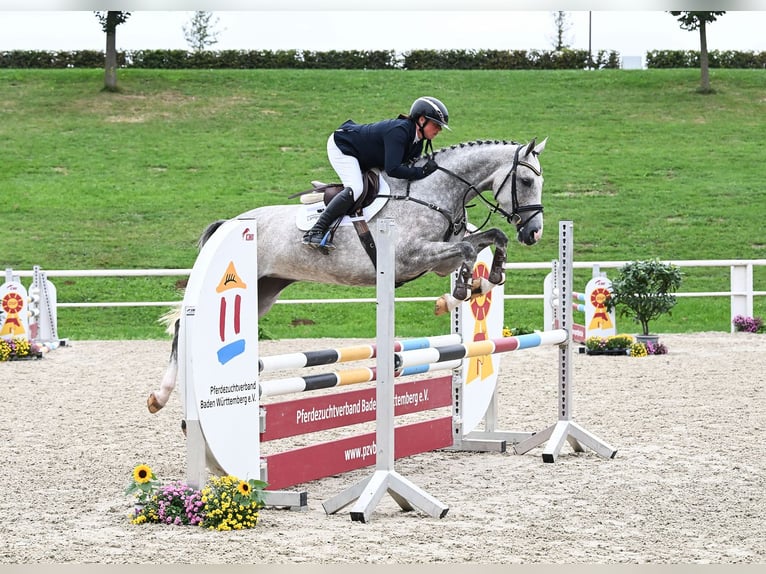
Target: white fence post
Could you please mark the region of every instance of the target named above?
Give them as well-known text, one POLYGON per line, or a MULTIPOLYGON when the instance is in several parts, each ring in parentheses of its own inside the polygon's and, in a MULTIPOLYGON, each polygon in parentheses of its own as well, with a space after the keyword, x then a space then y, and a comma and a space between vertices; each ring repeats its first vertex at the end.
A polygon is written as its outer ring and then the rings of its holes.
POLYGON ((733 322, 735 316, 740 315, 747 317, 753 317, 753 267, 752 263, 747 263, 742 265, 732 265, 730 274, 731 280, 731 318, 730 329, 732 333, 735 330, 733 322))

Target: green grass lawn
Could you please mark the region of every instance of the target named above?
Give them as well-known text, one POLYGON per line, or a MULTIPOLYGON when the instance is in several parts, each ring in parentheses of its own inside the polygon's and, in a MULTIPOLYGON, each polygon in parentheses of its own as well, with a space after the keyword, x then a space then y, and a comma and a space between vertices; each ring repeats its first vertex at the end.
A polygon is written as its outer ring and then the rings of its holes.
MULTIPOLYGON (((549 140, 544 155, 546 233, 540 245, 511 247, 509 261, 549 261, 557 256, 557 220, 575 221, 575 260, 766 258, 766 190, 763 160, 766 141, 766 70, 711 70, 712 95, 698 95, 699 70, 505 71, 349 71, 313 70, 119 71, 120 93, 102 92, 102 70, 0 70, 2 245, 2 265, 16 269, 192 268, 198 235, 211 220, 236 215, 257 206, 287 202, 289 194, 309 188, 310 179, 337 180, 324 155, 327 135, 348 117, 364 123, 405 113, 413 99, 426 93, 440 98, 449 106, 451 128, 436 140, 436 147, 478 139, 549 140)), ((261 323, 273 337, 374 336, 374 304, 344 305, 277 305, 261 323)), ((163 337, 159 308, 63 309, 59 311, 59 335, 79 339, 163 337)), ((179 300, 179 278, 56 279, 60 301, 179 300)), ((669 316, 653 323, 659 333, 729 329, 729 298, 683 299, 669 316)), ((449 331, 448 319, 433 317, 430 303, 403 303, 397 307, 397 335, 412 336, 449 331)), ((728 291, 728 269, 687 269, 682 291, 728 291)), ((300 284, 288 288, 284 298, 373 297, 375 290, 300 284)), ((542 327, 542 304, 538 301, 507 302, 507 325, 542 327)), ((448 289, 448 280, 431 275, 399 289, 396 296, 435 296, 448 289)), ((542 272, 510 272, 506 292, 542 293, 542 272)), ((764 290, 766 269, 756 268, 756 289, 764 290)), ((582 287, 590 274, 584 270, 575 274, 575 285, 582 287)), ((756 314, 766 314, 764 298, 757 298, 756 314)), ((481 223, 485 213, 472 208, 472 219, 481 223)), ((634 332, 636 327, 622 320, 620 331, 634 332)), ((508 228, 499 217, 492 223, 508 228)))

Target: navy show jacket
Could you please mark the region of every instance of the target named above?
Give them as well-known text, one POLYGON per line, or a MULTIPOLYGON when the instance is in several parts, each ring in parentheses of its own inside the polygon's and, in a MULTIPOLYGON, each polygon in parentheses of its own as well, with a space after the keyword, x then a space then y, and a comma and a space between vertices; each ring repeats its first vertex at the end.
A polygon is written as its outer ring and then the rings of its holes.
POLYGON ((344 154, 356 157, 363 171, 373 168, 383 169, 390 177, 411 180, 424 178, 423 168, 407 165, 410 161, 419 157, 423 149, 423 139, 415 143, 416 125, 409 119, 401 117, 395 119, 389 119, 369 124, 358 124, 351 120, 347 120, 334 133, 335 143, 344 154))

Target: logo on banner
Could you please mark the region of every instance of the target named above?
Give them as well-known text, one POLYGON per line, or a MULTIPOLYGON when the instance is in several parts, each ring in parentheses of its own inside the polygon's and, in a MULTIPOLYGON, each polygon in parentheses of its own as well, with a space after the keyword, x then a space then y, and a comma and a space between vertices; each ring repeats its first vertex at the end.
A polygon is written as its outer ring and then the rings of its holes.
POLYGON ((2 299, 2 308, 6 314, 6 318, 0 331, 0 335, 12 335, 12 336, 25 334, 25 330, 19 317, 24 305, 24 299, 19 293, 9 292, 2 299))
MULTIPOLYGON (((473 342, 488 340, 488 330, 487 321, 492 301, 492 291, 477 296, 472 299, 470 305, 471 312, 474 319, 474 325, 473 342)), ((490 354, 478 357, 471 357, 469 360, 466 379, 466 385, 476 380, 482 380, 492 375, 494 371, 490 354)), ((479 262, 474 266, 473 278, 483 278, 485 279, 489 277, 489 270, 487 266, 484 262, 479 262)))
POLYGON ((606 301, 610 298, 610 293, 608 289, 601 287, 593 290, 590 295, 590 302, 594 309, 594 313, 588 327, 590 330, 597 329, 611 329, 613 326, 610 316, 606 308, 606 301))
POLYGON ((219 337, 223 345, 217 352, 218 360, 222 365, 228 362, 245 351, 245 339, 241 336, 241 315, 242 295, 239 291, 247 290, 247 285, 241 278, 236 270, 233 261, 230 261, 215 291, 220 294, 219 317, 219 337))

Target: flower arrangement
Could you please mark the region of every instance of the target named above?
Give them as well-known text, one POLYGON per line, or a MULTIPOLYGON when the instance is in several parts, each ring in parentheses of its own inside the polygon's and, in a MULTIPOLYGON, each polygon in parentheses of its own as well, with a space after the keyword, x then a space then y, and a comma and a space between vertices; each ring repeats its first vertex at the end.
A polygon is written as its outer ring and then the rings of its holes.
POLYGON ((42 356, 42 349, 36 342, 31 342, 25 338, 20 336, 9 339, 0 338, 0 362, 25 359, 38 358, 42 356))
POLYGON ((131 482, 125 491, 126 495, 134 495, 136 499, 136 507, 131 515, 131 524, 157 523, 179 525, 197 525, 213 530, 235 530, 254 527, 257 523, 260 509, 264 506, 263 489, 267 486, 265 482, 253 479, 242 481, 233 476, 213 477, 201 491, 177 481, 160 487, 153 472, 147 465, 141 464, 134 468, 131 482))
POLYGON ((657 342, 658 343, 647 342, 645 346, 646 346, 648 356, 649 355, 656 355, 667 354, 668 350, 664 344, 657 342))
POLYGON ((761 317, 748 317, 741 315, 736 315, 732 321, 736 332, 742 332, 759 333, 764 332, 764 325, 761 317))
POLYGON ((648 355, 647 346, 643 343, 636 342, 631 345, 629 351, 629 356, 634 357, 644 357, 648 355))
POLYGON ((587 338, 585 342, 586 349, 593 354, 601 353, 606 355, 606 351, 614 351, 607 354, 626 354, 629 349, 634 342, 634 338, 630 335, 624 334, 619 334, 606 337, 592 336, 587 338))
POLYGON ((264 504, 262 493, 263 482, 252 479, 248 481, 242 481, 232 476, 213 477, 202 491, 202 500, 204 504, 204 518, 201 525, 211 530, 236 530, 255 527, 259 515, 258 511, 264 504))
POLYGON ((666 346, 660 343, 642 343, 636 342, 635 338, 631 335, 625 334, 619 334, 608 337, 604 337, 592 336, 587 338, 585 342, 586 349, 588 354, 628 355, 632 357, 642 357, 650 355, 666 354, 668 352, 666 346))
POLYGON ((126 495, 134 494, 138 505, 145 506, 150 502, 157 484, 157 479, 150 467, 145 464, 140 464, 133 469, 131 482, 125 490, 126 495))

